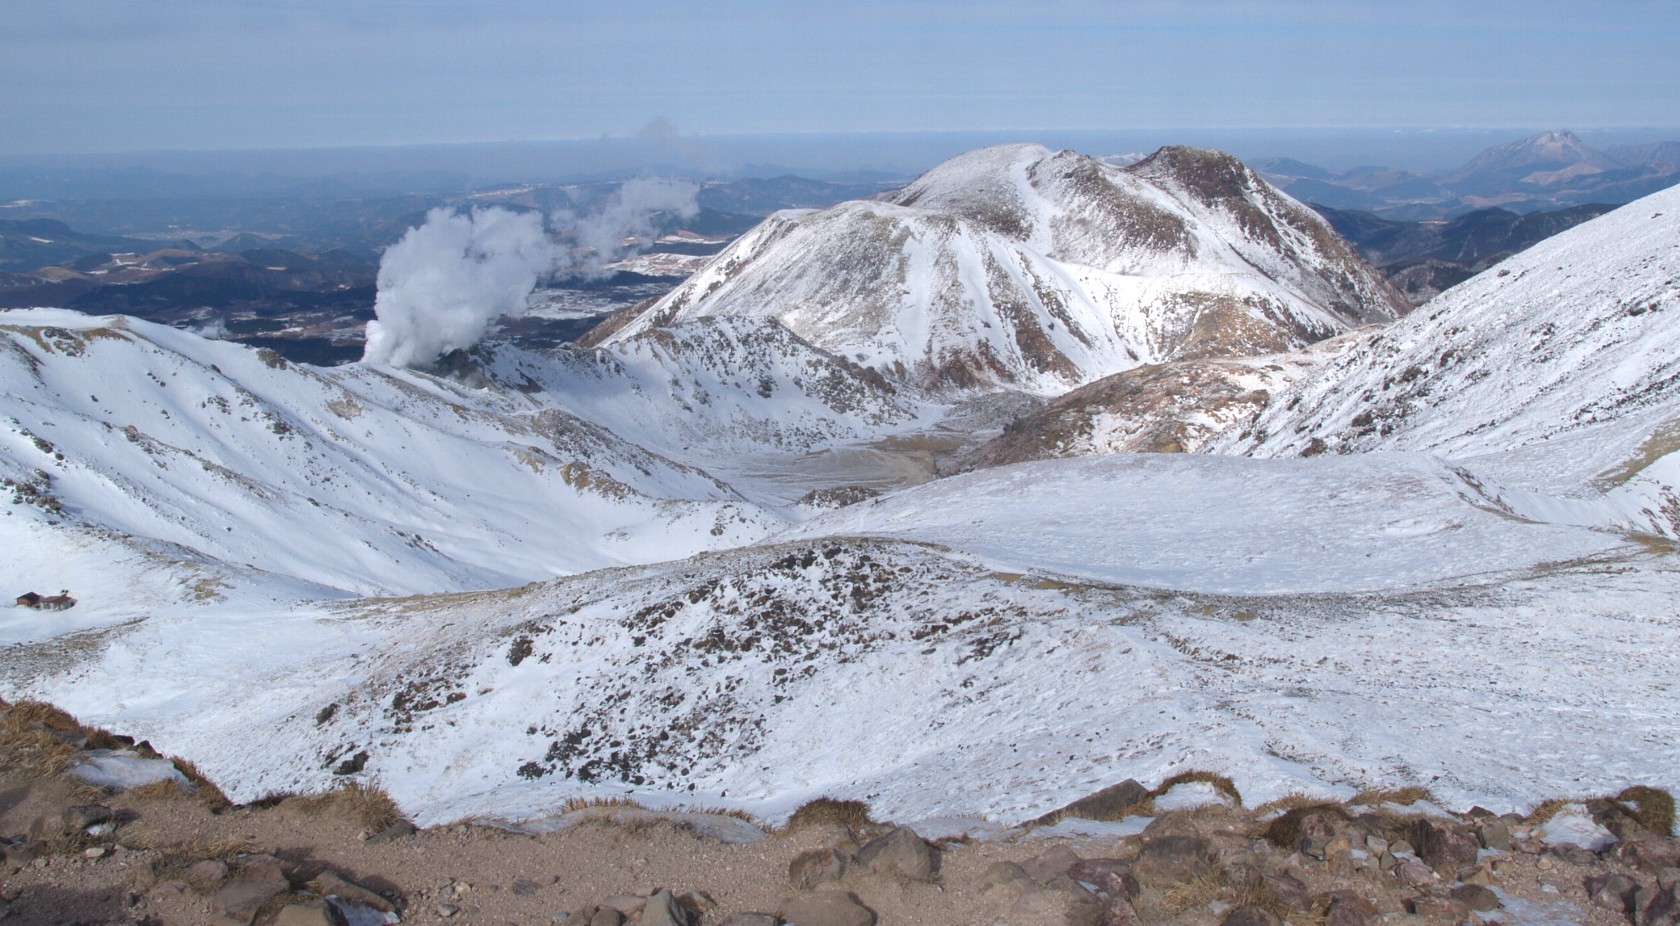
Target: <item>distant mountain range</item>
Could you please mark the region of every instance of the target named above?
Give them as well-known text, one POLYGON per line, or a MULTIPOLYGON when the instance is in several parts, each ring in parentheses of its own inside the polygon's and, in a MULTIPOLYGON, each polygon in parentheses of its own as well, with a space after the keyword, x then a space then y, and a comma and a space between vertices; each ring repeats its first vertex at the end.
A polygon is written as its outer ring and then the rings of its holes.
POLYGON ((1591 147, 1570 131, 1545 132, 1486 149, 1456 169, 1435 174, 1422 174, 1381 167, 1358 167, 1338 172, 1290 159, 1260 160, 1253 165, 1260 173, 1299 200, 1342 210, 1364 210, 1392 220, 1424 220, 1444 218, 1483 208, 1500 207, 1522 213, 1594 203, 1621 204, 1680 182, 1680 142, 1614 146, 1602 152, 1591 147))

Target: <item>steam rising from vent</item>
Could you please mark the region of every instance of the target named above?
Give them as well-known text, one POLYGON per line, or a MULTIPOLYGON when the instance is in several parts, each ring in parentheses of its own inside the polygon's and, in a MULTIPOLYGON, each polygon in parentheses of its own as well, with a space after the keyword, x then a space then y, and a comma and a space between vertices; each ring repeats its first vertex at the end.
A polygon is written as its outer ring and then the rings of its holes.
POLYGON ((491 322, 502 315, 522 313, 535 283, 555 265, 557 250, 544 234, 540 216, 495 208, 474 209, 470 214, 455 214, 445 207, 431 210, 424 225, 410 230, 383 254, 377 280, 376 319, 368 324, 364 361, 405 366, 425 365, 448 351, 473 345, 484 333, 491 322))
POLYGON ((559 269, 564 273, 594 278, 607 275, 606 265, 634 251, 644 249, 656 231, 654 221, 657 213, 669 213, 682 220, 693 219, 698 213, 697 186, 687 182, 653 179, 635 179, 623 183, 599 212, 584 217, 565 210, 557 211, 553 217, 555 227, 570 230, 577 244, 570 265, 559 269))
POLYGON ((474 345, 498 317, 524 314, 530 294, 540 280, 550 276, 606 277, 608 264, 648 245, 656 234, 656 215, 663 212, 684 220, 698 215, 697 188, 693 183, 646 179, 625 182, 600 210, 582 214, 562 210, 551 216, 558 235, 576 243, 574 248, 561 247, 545 235, 541 216, 494 207, 476 208, 467 214, 440 207, 429 212, 423 225, 411 229, 383 254, 377 279, 376 320, 368 323, 364 362, 423 367, 449 351, 474 345))

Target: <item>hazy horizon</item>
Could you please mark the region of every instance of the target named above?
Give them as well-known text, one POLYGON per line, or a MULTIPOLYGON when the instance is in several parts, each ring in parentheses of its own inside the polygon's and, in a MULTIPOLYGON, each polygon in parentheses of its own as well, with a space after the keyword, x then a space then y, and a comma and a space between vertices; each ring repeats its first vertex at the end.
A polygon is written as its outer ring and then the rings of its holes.
POLYGON ((680 145, 699 139, 882 136, 948 133, 993 137, 1084 133, 1381 132, 1388 126, 1481 126, 1519 138, 1523 128, 1624 129, 1673 122, 1680 109, 1680 60, 1669 47, 1680 30, 1680 4, 1639 0, 1592 8, 1562 2, 1425 0, 1400 7, 1371 0, 1137 0, 1121 3, 1062 0, 1033 5, 994 0, 874 0, 816 9, 746 0, 699 6, 640 0, 608 5, 497 0, 467 5, 437 0, 342 5, 328 0, 176 0, 163 4, 18 0, 8 5, 0 41, 0 156, 59 156, 63 152, 254 151, 469 144, 584 144, 586 139, 680 145))

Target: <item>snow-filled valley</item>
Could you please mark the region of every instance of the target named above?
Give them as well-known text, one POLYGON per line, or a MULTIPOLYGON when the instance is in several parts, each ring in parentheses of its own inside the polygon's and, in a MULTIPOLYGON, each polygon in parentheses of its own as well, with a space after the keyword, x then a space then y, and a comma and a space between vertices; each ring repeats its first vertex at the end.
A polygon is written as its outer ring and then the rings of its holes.
POLYGON ((238 800, 358 777, 383 784, 419 822, 544 816, 574 797, 629 795, 651 805, 737 806, 774 819, 816 795, 863 798, 893 820, 971 813, 1014 824, 1117 781, 1203 768, 1232 776, 1249 800, 1421 783, 1449 805, 1511 807, 1641 783, 1680 788, 1677 685, 1680 363, 1670 317, 1680 304, 1680 189, 1656 194, 1543 242, 1395 322, 1368 272, 1312 215, 1226 161, 1180 151, 1122 171, 1031 148, 965 155, 886 200, 773 217, 666 299, 579 349, 542 352, 484 344, 426 373, 371 363, 320 369, 133 319, 43 309, 0 311, 0 547, 14 592, 71 593, 69 611, 0 610, 0 696, 41 698, 190 758, 238 800), (1174 363, 1275 364, 1218 414, 1173 396, 1174 363), (978 446, 1038 426, 1067 457, 976 467, 978 446), (1165 420, 1194 423, 1198 453, 1136 453, 1108 436, 1165 420), (1142 371, 1152 388, 1102 391, 1048 423, 1028 413, 1047 397, 1142 371), (1103 300, 1101 293, 1207 292, 1214 277, 1238 299, 1103 300), (901 266, 907 282, 886 300, 859 296, 901 266), (817 234, 842 236, 855 250, 815 247, 817 234), (1150 236, 1187 228, 1171 248, 1150 236))

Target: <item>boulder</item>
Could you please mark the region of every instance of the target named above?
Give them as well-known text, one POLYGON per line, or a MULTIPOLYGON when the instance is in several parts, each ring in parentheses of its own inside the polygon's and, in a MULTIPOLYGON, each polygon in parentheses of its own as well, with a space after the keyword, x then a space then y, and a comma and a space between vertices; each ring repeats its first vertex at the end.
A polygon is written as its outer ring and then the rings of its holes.
POLYGON ((291 885, 276 862, 271 860, 248 860, 244 869, 237 877, 225 883, 211 896, 211 907, 224 921, 247 926, 252 923, 261 907, 274 897, 291 890, 291 885))
POLYGON ((1431 867, 1444 875, 1455 874, 1461 868, 1476 863, 1480 846, 1479 841, 1466 826, 1445 821, 1420 819, 1412 826, 1410 836, 1418 856, 1431 867))
POLYGON ((1066 873, 1068 877, 1091 886, 1098 892, 1129 901, 1136 898, 1140 890, 1140 886, 1136 878, 1131 874, 1129 865, 1117 859, 1099 859, 1079 860, 1069 867, 1066 873))
POLYGON ((788 881, 795 887, 801 889, 811 889, 822 883, 841 880, 846 875, 848 868, 847 856, 838 850, 831 848, 818 848, 801 852, 789 862, 788 881))
POLYGON ((1640 886, 1636 882, 1624 875, 1616 874, 1600 874, 1588 878, 1585 886, 1589 899, 1596 905, 1616 913, 1632 913, 1639 909, 1640 886))
POLYGON ((1376 906, 1367 899, 1351 891, 1335 891, 1330 894, 1325 916, 1325 926, 1367 926, 1378 918, 1379 912, 1376 906))
POLYGON ((1484 912, 1498 909, 1501 905, 1498 895, 1488 887, 1472 884, 1464 884, 1453 888, 1450 893, 1454 899, 1462 902, 1472 911, 1479 911, 1484 912))
POLYGON ((333 896, 347 902, 371 908, 380 912, 393 913, 397 908, 383 896, 346 879, 334 871, 325 870, 307 885, 315 893, 325 896, 333 896))
POLYGON ((1028 876, 1040 884, 1045 884, 1067 873, 1072 866, 1080 861, 1080 856, 1067 845, 1056 845, 1020 865, 1028 876))
POLYGON ((876 874, 889 875, 913 881, 932 881, 937 874, 939 863, 939 851, 908 827, 897 827, 868 843, 858 852, 857 865, 876 874))
POLYGON ((783 899, 779 914, 784 921, 802 926, 874 926, 876 919, 875 912, 863 905, 853 893, 836 890, 825 890, 797 895, 783 899))
POLYGON ((1164 890, 1174 884, 1211 876, 1213 872, 1214 849, 1207 840, 1196 836, 1159 836, 1145 841, 1142 845, 1139 857, 1131 866, 1131 873, 1143 889, 1164 890))
POLYGON ((187 868, 182 877, 189 886, 201 892, 208 892, 213 890, 226 880, 229 874, 228 866, 224 862, 217 860, 204 860, 194 863, 187 868))
POLYGON ((273 926, 347 926, 347 921, 335 906, 322 899, 316 898, 282 907, 273 921, 273 926))
POLYGON ((640 926, 691 926, 691 919, 687 911, 679 904, 674 896, 667 890, 658 890, 649 896, 642 908, 639 920, 640 926))
POLYGON ((1661 890, 1657 891, 1638 915, 1637 926, 1680 926, 1680 888, 1672 883, 1661 890))
POLYGON ((1024 885, 1032 885, 1032 880, 1022 866, 1016 863, 1007 861, 998 861, 990 864, 982 873, 978 882, 978 887, 981 892, 987 892, 1004 888, 1019 888, 1024 885))
POLYGON ((1317 812, 1304 815, 1300 821, 1298 834, 1294 848, 1303 854, 1317 859, 1324 859, 1329 846, 1338 836, 1338 824, 1342 822, 1342 818, 1327 812, 1317 812))
POLYGON ((1059 886, 1036 889, 1024 892, 998 922, 1004 926, 1099 926, 1107 908, 1088 891, 1072 890, 1059 886))
POLYGON ((1276 915, 1262 907, 1250 905, 1242 905, 1227 912, 1220 922, 1220 926, 1281 926, 1280 921, 1276 915))
POLYGON ((1035 822, 1046 823, 1065 817, 1073 817, 1096 820, 1114 820, 1122 818, 1125 812, 1148 797, 1150 791, 1135 780, 1128 779, 1089 795, 1041 817, 1035 822))
POLYGON ((1512 838, 1509 824, 1502 819, 1494 818, 1482 822, 1477 829, 1478 838, 1483 848, 1499 851, 1510 851, 1512 847, 1512 838))

